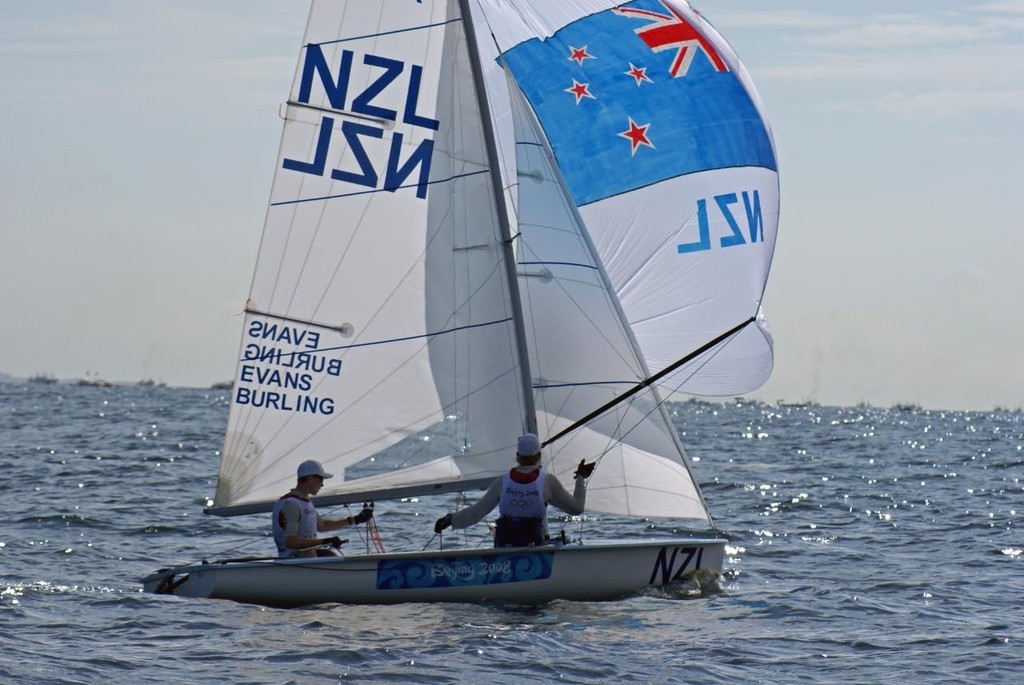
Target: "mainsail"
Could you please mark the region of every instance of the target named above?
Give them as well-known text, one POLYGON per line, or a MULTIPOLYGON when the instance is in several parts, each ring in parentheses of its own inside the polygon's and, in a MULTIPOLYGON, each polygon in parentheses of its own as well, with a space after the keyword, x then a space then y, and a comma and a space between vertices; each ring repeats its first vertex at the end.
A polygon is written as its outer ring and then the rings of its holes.
MULTIPOLYGON (((246 317, 213 513, 262 511, 293 484, 296 463, 315 457, 338 476, 321 494, 325 501, 353 501, 370 493, 430 493, 478 486, 509 467, 517 434, 535 427, 543 439, 556 434, 741 322, 758 316, 775 240, 779 192, 773 141, 749 78, 723 38, 684 2, 641 0, 620 5, 594 0, 459 0, 360 2, 314 1, 286 112, 283 137, 246 317)), ((545 448, 545 466, 564 481, 580 458, 602 460, 589 486, 588 510, 711 521, 658 388, 650 386, 545 448)), ((771 340, 760 319, 670 376, 667 391, 726 395, 756 388, 771 371, 771 340)))
MULTIPOLYGON (((528 390, 524 390, 516 337, 514 282, 506 276, 506 242, 491 181, 483 128, 463 25, 456 1, 402 4, 401 13, 387 3, 314 2, 289 101, 272 193, 247 311, 214 509, 273 501, 293 485, 295 465, 304 458, 318 457, 338 478, 333 493, 360 489, 347 469, 408 438, 403 465, 415 462, 418 481, 453 480, 492 475, 506 465, 517 435, 525 429, 528 390)), ((373 479, 373 488, 403 483, 402 477, 388 473, 373 479)))

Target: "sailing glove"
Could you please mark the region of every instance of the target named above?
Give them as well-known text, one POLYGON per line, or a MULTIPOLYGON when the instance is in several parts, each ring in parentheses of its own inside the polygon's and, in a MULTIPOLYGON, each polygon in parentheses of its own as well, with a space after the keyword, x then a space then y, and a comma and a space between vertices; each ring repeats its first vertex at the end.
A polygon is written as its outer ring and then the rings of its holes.
POLYGON ((334 536, 329 538, 325 538, 320 542, 328 544, 336 549, 340 549, 343 543, 342 539, 338 536, 334 536))
POLYGON ((352 517, 353 524, 361 524, 373 517, 373 509, 369 507, 364 507, 361 512, 352 517))
POLYGON ((580 463, 574 473, 574 478, 589 478, 592 474, 597 463, 595 462, 589 464, 585 463, 585 459, 581 459, 580 463))
POLYGON ((452 516, 450 513, 442 517, 437 520, 435 524, 434 529, 436 534, 440 534, 444 530, 452 525, 452 516))

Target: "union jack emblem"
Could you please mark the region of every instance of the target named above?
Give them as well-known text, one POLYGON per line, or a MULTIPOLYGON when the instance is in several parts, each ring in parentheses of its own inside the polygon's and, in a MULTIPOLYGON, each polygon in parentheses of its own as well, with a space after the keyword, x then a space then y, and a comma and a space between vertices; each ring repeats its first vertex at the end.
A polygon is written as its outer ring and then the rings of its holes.
POLYGON ((661 4, 669 14, 634 8, 612 8, 614 13, 626 17, 650 20, 647 25, 634 31, 654 52, 673 49, 677 51, 669 70, 672 77, 681 77, 686 75, 698 50, 703 51, 717 72, 728 71, 728 67, 711 42, 700 33, 679 11, 662 1, 661 4))
POLYGON ((684 175, 723 168, 750 167, 777 169, 772 141, 754 101, 730 65, 731 54, 711 27, 682 0, 616 0, 617 6, 580 17, 547 36, 527 39, 506 51, 502 59, 534 109, 574 202, 581 207, 610 197, 684 175))

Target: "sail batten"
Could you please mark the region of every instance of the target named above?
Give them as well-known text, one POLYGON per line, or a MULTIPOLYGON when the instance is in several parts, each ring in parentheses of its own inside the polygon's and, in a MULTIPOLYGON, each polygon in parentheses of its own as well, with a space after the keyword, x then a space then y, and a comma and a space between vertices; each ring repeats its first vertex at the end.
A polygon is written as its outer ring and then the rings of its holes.
POLYGON ((304 48, 313 45, 321 46, 369 39, 395 35, 410 32, 436 28, 462 21, 462 17, 454 17, 441 22, 432 23, 405 27, 392 30, 355 36, 348 36, 316 43, 305 44, 304 48))
POLYGON ((448 183, 469 177, 489 173, 488 169, 483 169, 452 176, 447 178, 435 179, 421 183, 397 186, 393 188, 386 188, 357 191, 347 193, 330 195, 319 197, 311 197, 292 200, 287 200, 272 202, 270 206, 283 206, 314 202, 323 202, 331 200, 388 192, 392 193, 398 190, 418 189, 421 185, 426 187, 448 183))

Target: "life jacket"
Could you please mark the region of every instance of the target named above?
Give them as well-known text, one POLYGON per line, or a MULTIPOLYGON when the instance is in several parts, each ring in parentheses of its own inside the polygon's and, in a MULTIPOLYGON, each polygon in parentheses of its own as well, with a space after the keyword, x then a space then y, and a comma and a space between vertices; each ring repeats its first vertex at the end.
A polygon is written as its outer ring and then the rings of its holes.
POLYGON ((543 545, 547 504, 544 498, 544 486, 546 474, 542 469, 538 469, 536 477, 528 482, 521 482, 513 477, 513 470, 503 476, 502 491, 499 503, 499 517, 496 523, 495 540, 495 547, 543 545))
POLYGON ((317 537, 318 530, 316 509, 312 502, 294 493, 290 492, 278 500, 275 504, 272 511, 272 528, 273 536, 279 556, 285 557, 294 555, 303 550, 289 548, 285 543, 286 532, 285 527, 286 522, 283 509, 286 503, 294 499, 300 506, 300 516, 298 533, 301 537, 308 538, 317 537))

